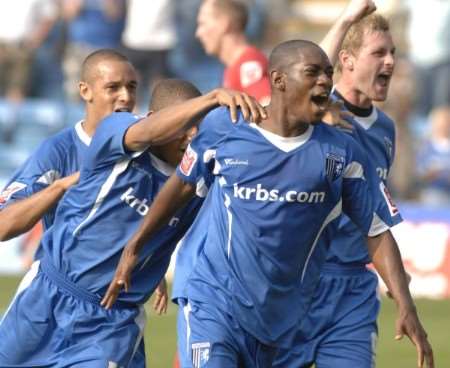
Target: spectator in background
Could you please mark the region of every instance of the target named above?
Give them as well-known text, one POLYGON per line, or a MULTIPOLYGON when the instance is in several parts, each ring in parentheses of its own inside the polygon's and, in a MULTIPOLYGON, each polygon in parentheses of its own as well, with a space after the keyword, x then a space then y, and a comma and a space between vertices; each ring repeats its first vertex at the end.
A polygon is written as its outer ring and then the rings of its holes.
POLYGON ((417 162, 419 174, 422 181, 421 199, 426 204, 436 206, 450 206, 450 105, 439 107, 432 110, 430 114, 431 132, 430 138, 426 141, 419 154, 417 162))
POLYGON ((57 18, 57 8, 54 0, 20 0, 20 1, 9 1, 0 13, 0 94, 8 99, 12 101, 21 101, 27 94, 29 86, 29 78, 32 61, 35 50, 40 46, 47 36, 57 18))
POLYGON ((63 16, 66 23, 67 32, 66 47, 63 65, 65 77, 65 92, 68 99, 75 102, 79 101, 79 92, 72 87, 79 82, 82 62, 89 54, 98 49, 105 48, 118 48, 123 30, 125 18, 125 0, 63 0, 63 16))
POLYGON ((426 116, 434 107, 442 105, 450 104, 450 1, 446 0, 408 0, 406 3, 408 7, 410 16, 409 29, 409 39, 410 57, 417 68, 416 72, 419 79, 420 91, 423 93, 419 96, 418 107, 420 115, 426 116), (426 20, 432 21, 432 26, 426 25, 426 20))
POLYGON ((176 33, 174 13, 174 5, 172 0, 127 0, 127 13, 124 31, 122 37, 122 43, 124 47, 124 52, 135 67, 138 73, 140 80, 141 91, 137 91, 140 97, 140 103, 147 103, 153 84, 158 80, 169 76, 167 61, 169 51, 175 46, 176 40, 176 33))
POLYGON ((202 91, 207 91, 222 84, 223 65, 217 58, 206 54, 199 40, 195 37, 196 21, 199 7, 203 0, 175 0, 175 13, 177 37, 177 44, 174 49, 170 52, 169 60, 170 70, 179 78, 191 81, 202 91))
POLYGON ((197 21, 196 35, 202 44, 207 54, 216 56, 225 66, 223 82, 224 87, 239 90, 255 97, 262 104, 268 104, 270 96, 270 85, 268 77, 268 62, 266 56, 254 46, 250 45, 245 34, 248 17, 248 10, 246 5, 243 1, 235 0, 204 0, 199 10, 197 21))

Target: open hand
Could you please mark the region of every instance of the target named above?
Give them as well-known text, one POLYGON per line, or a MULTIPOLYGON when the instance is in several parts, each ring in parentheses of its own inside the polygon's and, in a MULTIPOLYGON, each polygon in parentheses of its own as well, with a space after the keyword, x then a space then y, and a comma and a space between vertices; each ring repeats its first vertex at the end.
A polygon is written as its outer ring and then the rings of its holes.
POLYGON ((253 97, 245 93, 223 88, 220 88, 215 91, 216 95, 217 103, 222 106, 228 106, 230 110, 230 114, 233 122, 237 122, 238 118, 238 108, 240 108, 243 115, 244 119, 257 123, 266 118, 267 114, 263 106, 259 104, 257 100, 253 97))
POLYGON ((138 256, 127 251, 126 247, 123 252, 118 265, 113 279, 109 286, 107 291, 100 304, 106 309, 110 309, 116 301, 119 294, 123 287, 127 293, 131 285, 130 280, 132 272, 137 261, 138 256))
POLYGON ((427 338, 427 335, 418 317, 416 310, 413 310, 401 313, 397 319, 396 324, 396 333, 395 340, 401 340, 405 334, 415 346, 417 351, 417 367, 423 367, 425 362, 427 368, 434 368, 434 360, 432 348, 427 338))
POLYGON ((344 119, 354 116, 350 112, 342 110, 344 104, 340 101, 333 101, 329 103, 328 109, 322 120, 329 125, 338 127, 344 129, 353 130, 353 125, 344 119))
POLYGON ((153 304, 153 308, 155 312, 159 315, 164 314, 167 312, 168 303, 168 299, 167 284, 165 278, 163 278, 157 287, 154 293, 155 297, 153 304))

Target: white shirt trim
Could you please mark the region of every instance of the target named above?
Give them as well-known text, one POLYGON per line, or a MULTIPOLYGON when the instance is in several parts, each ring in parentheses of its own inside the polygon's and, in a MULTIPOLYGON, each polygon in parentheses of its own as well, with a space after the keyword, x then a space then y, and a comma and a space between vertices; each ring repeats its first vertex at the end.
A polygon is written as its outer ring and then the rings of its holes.
POLYGON ((149 153, 153 167, 161 173, 166 176, 170 176, 174 173, 175 169, 175 168, 168 164, 167 162, 163 161, 151 153, 149 151, 149 153))
POLYGON ((309 125, 307 130, 302 134, 298 136, 292 137, 283 137, 266 130, 260 127, 256 123, 251 123, 249 126, 259 131, 268 141, 281 150, 285 152, 290 152, 301 146, 309 140, 313 132, 314 128, 312 125, 309 125))
POLYGON ((82 125, 83 121, 82 119, 81 121, 77 122, 75 126, 75 130, 80 140, 87 146, 89 146, 91 142, 92 138, 87 134, 82 125))
POLYGON ((374 237, 388 230, 389 230, 390 227, 385 223, 382 220, 376 213, 373 213, 373 217, 371 225, 368 234, 369 237, 374 237))
POLYGON ((366 117, 362 117, 355 115, 354 116, 354 120, 366 130, 367 130, 372 127, 373 124, 377 121, 378 117, 378 112, 377 108, 373 105, 372 111, 370 115, 366 117))

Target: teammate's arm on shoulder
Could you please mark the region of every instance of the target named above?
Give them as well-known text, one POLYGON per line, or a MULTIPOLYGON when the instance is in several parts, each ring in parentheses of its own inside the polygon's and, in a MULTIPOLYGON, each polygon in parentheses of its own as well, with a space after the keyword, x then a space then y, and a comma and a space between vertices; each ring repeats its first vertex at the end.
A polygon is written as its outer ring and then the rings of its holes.
POLYGON ((219 88, 201 96, 193 98, 173 106, 164 108, 149 115, 130 127, 125 134, 124 143, 125 147, 131 151, 141 151, 151 145, 162 145, 175 138, 180 134, 201 121, 206 114, 215 108, 221 106, 227 106, 230 111, 230 115, 233 122, 237 122, 238 112, 238 108, 240 108, 245 118, 257 121, 266 116, 264 108, 253 98, 242 92, 219 88))
POLYGON ((67 177, 56 180, 48 186, 26 198, 17 201, 7 206, 0 211, 0 241, 5 241, 29 231, 48 211, 54 207, 64 194, 70 187, 78 182, 79 176, 78 172, 67 177))
POLYGON ((353 131, 353 125, 345 119, 349 119, 353 117, 353 114, 348 111, 343 110, 343 103, 340 101, 330 101, 328 109, 324 117, 323 116, 323 121, 330 126, 334 126, 341 129, 345 131, 353 131))
POLYGON ((57 135, 49 138, 43 141, 36 150, 16 172, 14 176, 0 194, 0 239, 4 241, 19 235, 25 232, 41 219, 44 214, 56 204, 61 195, 61 183, 57 182, 61 175, 61 160, 64 160, 65 154, 65 148, 62 148, 61 141, 57 135), (40 193, 47 188, 46 192, 40 193), (48 189, 52 184, 52 188, 48 189))

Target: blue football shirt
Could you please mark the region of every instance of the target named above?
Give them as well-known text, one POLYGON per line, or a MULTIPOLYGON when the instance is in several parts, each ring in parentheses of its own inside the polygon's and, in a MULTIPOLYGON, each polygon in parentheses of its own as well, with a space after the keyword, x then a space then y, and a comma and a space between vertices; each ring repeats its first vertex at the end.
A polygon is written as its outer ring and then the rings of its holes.
MULTIPOLYGON (((395 155, 395 128, 394 123, 385 113, 373 106, 371 114, 367 117, 363 117, 355 115, 347 120, 353 125, 353 131, 349 133, 359 142, 366 152, 369 158, 369 164, 374 167, 381 181, 385 184, 395 155)), ((340 221, 336 232, 331 240, 331 246, 328 255, 327 262, 335 264, 366 264, 371 262, 367 249, 365 236, 357 226, 351 221, 349 217, 343 214, 340 221)), ((389 199, 389 206, 394 214, 397 210, 393 202, 389 199)), ((387 198, 389 198, 389 193, 385 191, 387 198)))
MULTIPOLYGON (((13 175, 0 196, 0 210, 16 201, 24 199, 47 187, 58 179, 72 174, 78 171, 81 165, 83 155, 90 143, 91 139, 85 132, 82 127, 82 122, 80 121, 73 127, 67 128, 43 141, 37 149, 13 175)), ((46 213, 43 218, 43 223, 44 229, 47 229, 53 224, 56 207, 46 213)), ((39 259, 41 255, 41 247, 36 250, 35 259, 39 259)))
MULTIPOLYGON (((45 234, 42 241, 45 255, 60 272, 77 285, 99 296, 104 294, 113 276, 124 246, 136 231, 156 195, 170 175, 170 167, 149 152, 128 152, 123 145, 124 136, 128 128, 141 118, 129 113, 115 113, 104 119, 99 126, 83 159, 79 183, 68 191, 60 201, 56 214, 54 224, 45 234)), ((118 300, 140 304, 146 301, 165 273, 170 260, 170 256, 177 242, 190 225, 201 203, 200 199, 194 199, 181 211, 144 246, 132 277, 132 286, 128 293, 121 293, 118 300)))
POLYGON ((230 124, 228 111, 221 107, 208 114, 201 125, 199 134, 188 148, 177 172, 182 179, 197 186, 199 194, 202 187, 211 183, 207 205, 188 234, 192 242, 202 242, 201 246, 192 245, 192 249, 201 249, 185 286, 184 296, 202 302, 212 303, 234 315, 243 328, 266 344, 288 347, 307 308, 324 261, 331 234, 329 225, 337 220, 343 211, 367 234, 377 235, 401 220, 398 214, 392 215, 381 192, 383 188, 375 172, 367 169, 367 157, 356 142, 351 137, 324 124, 311 125, 302 136, 290 138, 279 137, 254 125, 249 125, 241 119, 236 125, 230 124), (208 216, 208 221, 202 221, 201 216, 208 216))

